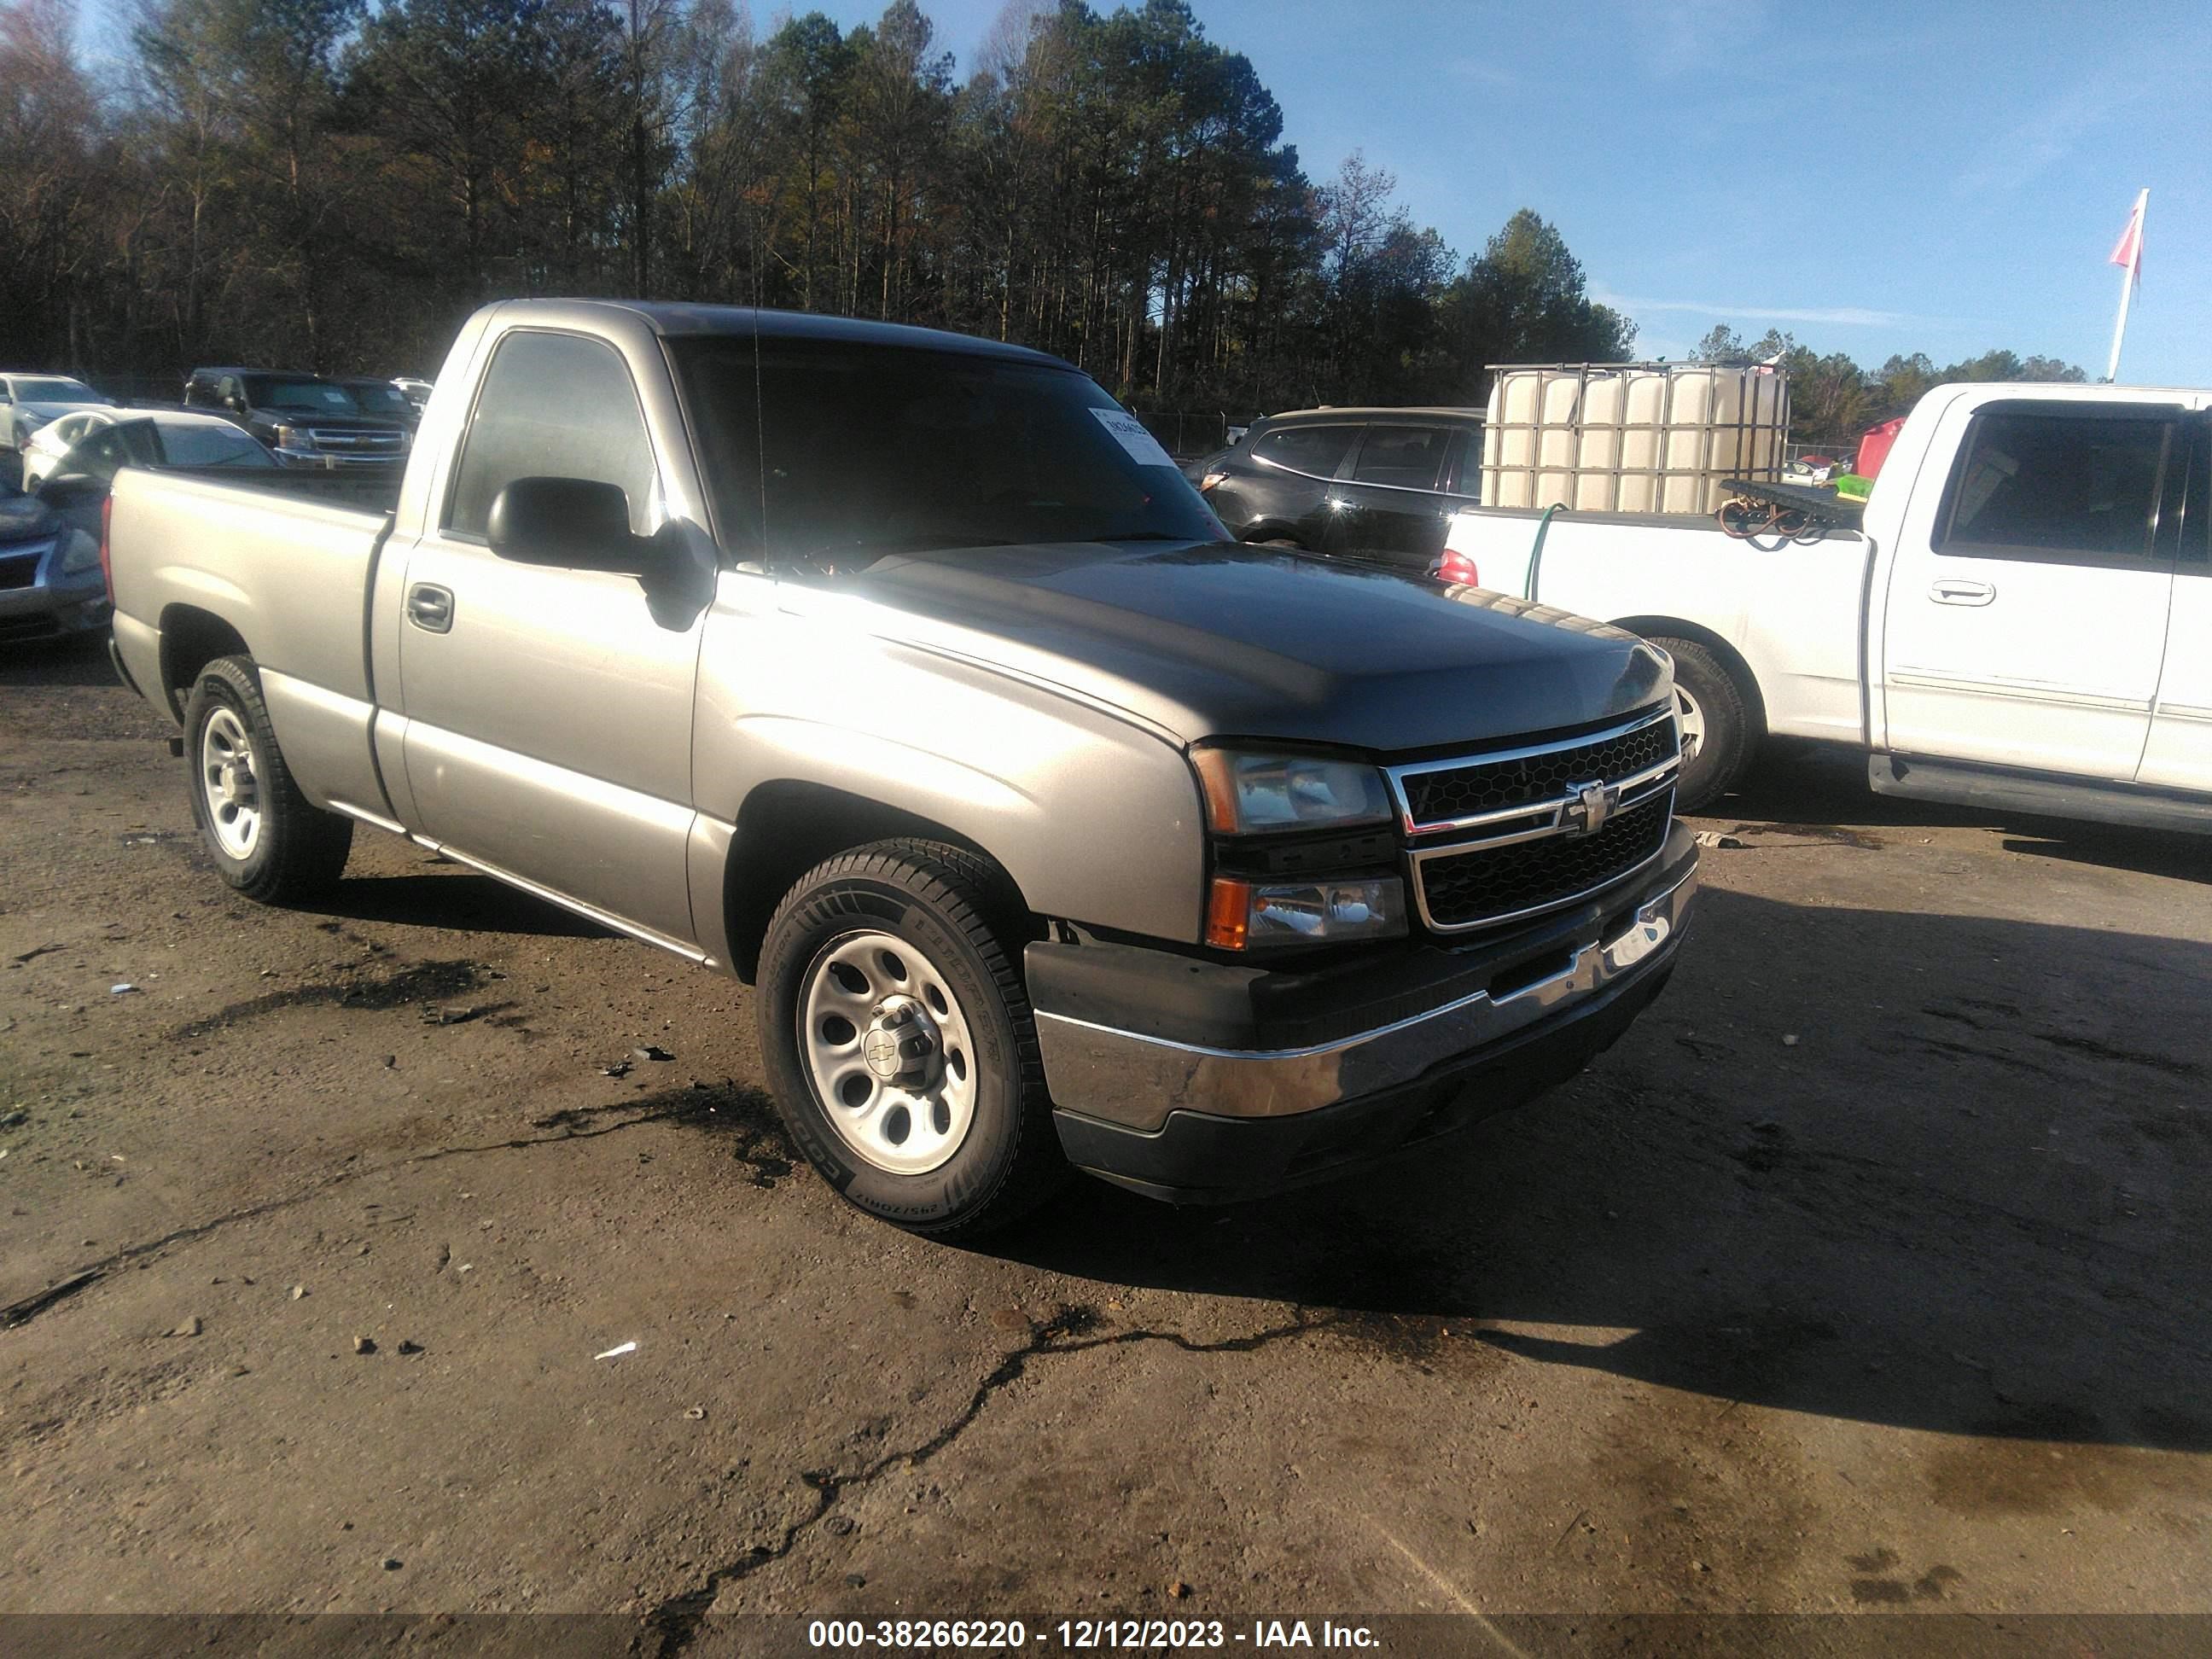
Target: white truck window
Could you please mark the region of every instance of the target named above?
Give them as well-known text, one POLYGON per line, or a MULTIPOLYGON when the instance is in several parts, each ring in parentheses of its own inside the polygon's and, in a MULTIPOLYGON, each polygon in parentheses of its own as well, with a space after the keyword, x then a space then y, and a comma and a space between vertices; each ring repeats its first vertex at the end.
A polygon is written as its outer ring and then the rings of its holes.
POLYGON ((2147 558, 2164 458, 2173 422, 2163 419, 1999 412, 1977 417, 1953 480, 1951 507, 1942 551, 1964 556, 2035 557, 2090 563, 2147 558))
POLYGON ((651 446, 633 381, 618 352, 603 342, 578 336, 518 330, 501 342, 484 377, 449 500, 444 526, 451 534, 480 540, 484 536, 490 507, 501 489, 520 477, 556 477, 616 483, 626 492, 633 533, 648 535, 654 528, 656 471, 651 446))

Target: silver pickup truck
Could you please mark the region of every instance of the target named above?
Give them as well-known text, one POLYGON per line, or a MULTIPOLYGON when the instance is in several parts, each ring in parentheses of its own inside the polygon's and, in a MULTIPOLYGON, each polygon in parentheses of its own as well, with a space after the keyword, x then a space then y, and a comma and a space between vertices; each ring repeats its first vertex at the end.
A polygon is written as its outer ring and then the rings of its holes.
POLYGON ((793 1139, 835 1188, 869 1214, 937 1237, 984 1229, 1035 1207, 1073 1166, 1178 1202, 1248 1197, 1323 1176, 1514 1104, 1578 1070, 1655 997, 1671 969, 1695 878, 1694 839, 1671 815, 1680 744, 1668 658, 1627 633, 1518 602, 1232 541, 1144 428, 1081 372, 1036 351, 942 333, 764 312, 617 302, 514 301, 478 311, 453 346, 390 512, 309 498, 285 472, 253 485, 126 471, 115 482, 108 538, 119 672, 179 720, 192 809, 215 863, 240 891, 283 903, 335 881, 358 823, 399 835, 755 987, 766 1069, 793 1139))

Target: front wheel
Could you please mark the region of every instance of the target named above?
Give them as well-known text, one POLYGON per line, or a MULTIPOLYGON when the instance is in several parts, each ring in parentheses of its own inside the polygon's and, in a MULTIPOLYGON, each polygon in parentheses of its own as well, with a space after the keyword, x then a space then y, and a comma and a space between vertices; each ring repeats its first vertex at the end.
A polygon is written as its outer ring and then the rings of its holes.
POLYGON ((1676 792, 1676 809, 1691 812, 1702 811, 1735 787, 1752 763, 1758 737, 1742 692, 1729 672, 1706 647, 1689 640, 1656 636, 1651 641, 1674 658, 1675 690, 1681 726, 1683 762, 1676 792))
POLYGON ((228 884, 264 904, 289 904, 318 896, 338 879, 350 849, 353 821, 314 807, 295 782, 278 745, 252 659, 234 656, 211 660, 201 672, 185 710, 185 753, 191 769, 191 805, 206 848, 228 884))
POLYGON ((841 854, 804 876, 781 903, 762 945, 757 997, 763 1053, 783 1118, 796 1143, 825 1179, 857 1208, 913 1232, 939 1237, 975 1235, 1018 1219, 1047 1200, 1068 1174, 1054 1132, 1033 1018, 1018 967, 1020 900, 1003 872, 981 857, 945 843, 896 840, 841 854))

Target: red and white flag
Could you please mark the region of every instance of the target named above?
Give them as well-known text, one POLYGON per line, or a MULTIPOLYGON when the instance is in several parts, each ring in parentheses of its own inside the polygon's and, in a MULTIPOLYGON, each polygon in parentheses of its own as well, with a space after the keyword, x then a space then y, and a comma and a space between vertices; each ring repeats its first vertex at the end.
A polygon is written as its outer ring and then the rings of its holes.
POLYGON ((2144 191, 2136 204, 2126 228, 2111 255, 2108 263, 2125 269, 2139 282, 2142 252, 2144 215, 2148 191, 2144 191))

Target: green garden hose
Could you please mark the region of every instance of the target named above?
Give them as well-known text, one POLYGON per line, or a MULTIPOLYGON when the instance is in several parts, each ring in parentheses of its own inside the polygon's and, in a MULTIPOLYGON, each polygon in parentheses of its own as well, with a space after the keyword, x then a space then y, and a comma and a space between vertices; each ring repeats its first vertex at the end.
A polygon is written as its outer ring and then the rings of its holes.
POLYGON ((1538 580, 1544 545, 1550 522, 1555 514, 1566 509, 1565 503, 1556 502, 1545 509, 1540 520, 1533 544, 1525 587, 1525 598, 1532 603, 1537 602, 1538 580))

